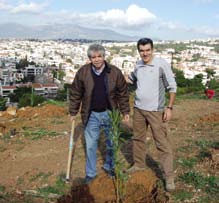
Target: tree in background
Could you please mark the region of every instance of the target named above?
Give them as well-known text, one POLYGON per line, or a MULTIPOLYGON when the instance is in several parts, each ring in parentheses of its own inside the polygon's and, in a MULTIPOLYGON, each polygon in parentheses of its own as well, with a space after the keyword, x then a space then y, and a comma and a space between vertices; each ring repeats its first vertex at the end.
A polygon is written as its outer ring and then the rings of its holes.
POLYGON ((189 79, 185 78, 183 71, 179 70, 174 68, 173 71, 175 73, 177 86, 178 86, 177 94, 182 94, 191 93, 197 91, 201 91, 205 89, 204 85, 202 84, 203 76, 202 74, 194 75, 196 76, 192 79, 189 79))
POLYGON ((24 76, 24 78, 20 80, 20 82, 25 83, 30 82, 34 82, 35 80, 35 76, 33 75, 27 75, 29 76, 24 76))
POLYGON ((27 59, 27 55, 25 58, 20 60, 19 63, 16 63, 16 69, 22 69, 28 66, 29 64, 28 60, 27 59))
POLYGON ((219 87, 219 81, 217 81, 214 77, 215 73, 216 73, 213 69, 207 68, 206 68, 205 72, 207 73, 207 77, 208 81, 207 80, 206 87, 209 89, 218 89, 219 87))
POLYGON ((16 89, 15 88, 14 93, 10 94, 9 97, 11 102, 19 102, 19 97, 20 99, 23 95, 27 94, 31 94, 31 87, 20 87, 16 89))
POLYGON ((214 76, 216 72, 212 69, 208 68, 206 68, 205 71, 207 74, 207 79, 212 79, 214 76))
POLYGON ((183 71, 179 70, 175 68, 173 68, 173 72, 175 73, 177 86, 180 87, 187 87, 188 86, 188 82, 184 75, 183 71))
POLYGON ((67 74, 62 70, 54 69, 53 71, 52 69, 53 81, 54 83, 54 79, 56 79, 62 82, 60 83, 63 83, 64 76, 67 74))
POLYGON ((9 97, 11 102, 17 102, 20 109, 20 107, 31 106, 35 106, 45 101, 45 98, 42 96, 41 96, 34 94, 34 91, 32 87, 19 87, 13 92, 15 93, 10 94, 9 97))
POLYGON ((62 83, 63 81, 63 79, 66 74, 65 73, 63 70, 58 70, 58 75, 57 73, 58 77, 58 81, 59 79, 62 83))
POLYGON ((32 94, 25 94, 20 98, 19 99, 18 106, 19 108, 28 106, 32 106, 32 107, 42 103, 46 100, 45 99, 43 96, 32 94))
POLYGON ((7 98, 0 98, 0 111, 4 111, 6 108, 6 106, 7 98))
POLYGON ((64 89, 59 89, 57 93, 56 100, 61 101, 68 101, 69 87, 70 89, 71 84, 64 84, 64 89))
POLYGON ((191 87, 191 91, 197 91, 204 90, 205 88, 205 87, 202 82, 203 78, 203 74, 197 74, 199 75, 195 75, 194 78, 189 81, 190 83, 189 87, 190 86, 191 87))
POLYGON ((218 89, 219 89, 219 81, 214 78, 210 80, 210 82, 209 80, 207 85, 209 89, 215 89, 213 90, 218 89))
POLYGON ((57 70, 53 69, 55 70, 52 70, 53 80, 54 83, 54 79, 57 78, 57 70))
POLYGON ((201 57, 200 53, 196 53, 198 54, 194 54, 193 53, 191 62, 193 62, 198 61, 201 57))
POLYGON ((72 64, 73 64, 72 59, 68 58, 67 60, 66 58, 66 62, 72 64))

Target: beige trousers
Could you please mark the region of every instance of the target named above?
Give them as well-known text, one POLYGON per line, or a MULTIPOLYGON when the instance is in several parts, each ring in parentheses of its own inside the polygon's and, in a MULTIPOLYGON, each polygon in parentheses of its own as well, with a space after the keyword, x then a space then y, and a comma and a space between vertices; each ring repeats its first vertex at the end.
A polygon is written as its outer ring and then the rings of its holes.
POLYGON ((157 150, 158 149, 160 157, 160 161, 162 168, 163 169, 165 178, 170 178, 174 177, 173 166, 173 155, 172 148, 167 136, 167 125, 164 121, 163 123, 162 117, 163 113, 162 112, 148 111, 141 110, 137 108, 134 108, 133 127, 134 132, 133 143, 133 154, 134 164, 139 167, 145 167, 146 151, 146 134, 148 127, 149 124, 150 126, 152 131, 152 135, 156 145, 157 150))

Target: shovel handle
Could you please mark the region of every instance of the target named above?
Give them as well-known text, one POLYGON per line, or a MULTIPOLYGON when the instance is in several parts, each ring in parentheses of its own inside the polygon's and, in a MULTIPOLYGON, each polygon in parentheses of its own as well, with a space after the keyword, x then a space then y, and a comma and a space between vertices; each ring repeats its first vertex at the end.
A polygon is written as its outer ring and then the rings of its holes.
POLYGON ((74 144, 74 134, 75 122, 75 118, 72 122, 71 131, 70 137, 69 148, 68 160, 67 167, 66 177, 66 181, 69 181, 70 180, 70 176, 72 161, 73 148, 74 144))

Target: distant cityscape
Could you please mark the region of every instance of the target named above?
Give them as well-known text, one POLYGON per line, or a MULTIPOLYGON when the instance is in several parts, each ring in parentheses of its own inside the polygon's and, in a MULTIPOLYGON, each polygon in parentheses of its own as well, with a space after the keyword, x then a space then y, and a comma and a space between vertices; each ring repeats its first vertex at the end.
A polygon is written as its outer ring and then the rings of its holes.
MULTIPOLYGON (((41 40, 31 39, 27 40, 9 39, 2 39, 0 42, 0 97, 8 97, 9 94, 13 93, 16 88, 24 86, 30 86, 34 88, 34 92, 39 95, 54 97, 57 93, 58 89, 63 87, 63 84, 69 84, 73 81, 75 74, 79 68, 87 62, 87 49, 90 44, 97 41, 87 40, 41 40)), ((172 67, 183 71, 185 78, 193 79, 196 74, 203 74, 203 85, 207 82, 208 78, 207 77, 206 68, 214 70, 214 77, 219 78, 219 39, 208 39, 210 40, 176 41, 155 41, 155 50, 154 54, 165 59, 170 63, 172 67)), ((124 75, 127 76, 134 69, 136 62, 139 58, 136 47, 136 42, 102 41, 97 42, 100 43, 106 48, 106 60, 120 68, 124 75)))

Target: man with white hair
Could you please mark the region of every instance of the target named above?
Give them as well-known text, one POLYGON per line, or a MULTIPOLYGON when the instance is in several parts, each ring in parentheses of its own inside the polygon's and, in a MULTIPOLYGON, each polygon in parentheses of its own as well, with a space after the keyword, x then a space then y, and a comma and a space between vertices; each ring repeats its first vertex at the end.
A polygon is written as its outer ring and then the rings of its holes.
POLYGON ((81 105, 81 113, 82 121, 85 127, 84 132, 86 147, 86 173, 85 182, 88 183, 94 179, 97 175, 96 162, 96 151, 101 128, 103 129, 106 136, 106 159, 103 168, 109 175, 113 175, 114 171, 113 155, 112 148, 112 143, 110 139, 110 133, 111 123, 108 112, 114 109, 119 109, 123 115, 125 121, 129 121, 129 98, 126 81, 121 71, 116 67, 110 64, 105 61, 105 50, 103 46, 98 44, 93 44, 88 48, 87 53, 89 59, 91 63, 85 65, 80 68, 76 74, 70 90, 70 101, 69 110, 72 120, 75 119, 81 105))

